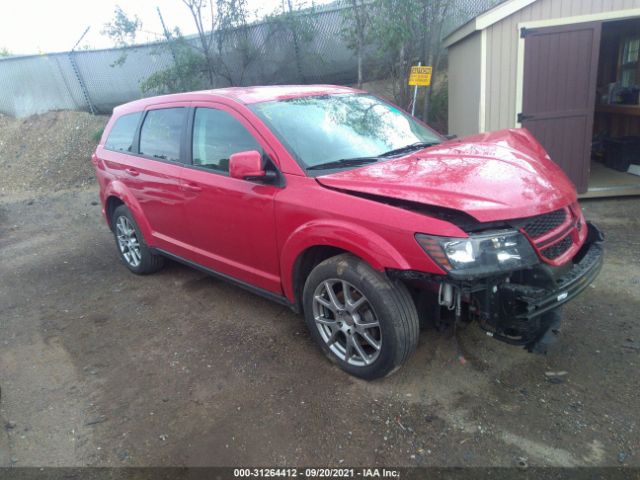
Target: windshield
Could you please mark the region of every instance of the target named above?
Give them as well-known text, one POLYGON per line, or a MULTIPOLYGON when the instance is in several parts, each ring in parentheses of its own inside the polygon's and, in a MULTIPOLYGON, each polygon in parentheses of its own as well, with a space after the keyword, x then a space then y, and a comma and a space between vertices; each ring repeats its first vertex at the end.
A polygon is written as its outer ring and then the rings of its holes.
POLYGON ((374 96, 366 94, 336 94, 334 95, 313 96, 253 104, 250 107, 267 125, 304 168, 319 167, 328 164, 326 169, 352 167, 364 164, 360 162, 350 163, 343 160, 368 158, 375 158, 390 151, 416 144, 432 144, 441 142, 439 136, 399 109, 383 102, 374 96))

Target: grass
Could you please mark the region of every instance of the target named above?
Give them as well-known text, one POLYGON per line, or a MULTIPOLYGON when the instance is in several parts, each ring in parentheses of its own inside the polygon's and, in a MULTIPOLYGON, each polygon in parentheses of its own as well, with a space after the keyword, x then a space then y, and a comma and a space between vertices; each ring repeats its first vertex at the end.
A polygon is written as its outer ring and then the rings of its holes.
POLYGON ((104 131, 104 128, 101 129, 97 130, 96 130, 93 135, 92 138, 95 143, 98 143, 100 140, 104 131))

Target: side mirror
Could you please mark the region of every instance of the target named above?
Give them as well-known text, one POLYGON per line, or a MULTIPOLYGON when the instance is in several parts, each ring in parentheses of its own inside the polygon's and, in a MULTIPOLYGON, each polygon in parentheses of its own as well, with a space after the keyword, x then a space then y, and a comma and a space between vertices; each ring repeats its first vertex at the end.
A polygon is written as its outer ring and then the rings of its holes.
POLYGON ((229 172, 231 177, 241 179, 258 179, 266 177, 266 172, 263 163, 262 155, 260 152, 253 150, 235 153, 231 155, 229 159, 229 172))

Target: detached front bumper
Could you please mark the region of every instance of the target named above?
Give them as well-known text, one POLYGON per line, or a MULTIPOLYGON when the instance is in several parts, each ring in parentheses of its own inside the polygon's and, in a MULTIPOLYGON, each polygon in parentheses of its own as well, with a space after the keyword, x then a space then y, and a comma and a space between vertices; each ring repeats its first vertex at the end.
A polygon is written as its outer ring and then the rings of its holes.
POLYGON ((536 342, 552 327, 553 317, 545 314, 557 309, 577 296, 592 283, 597 276, 603 264, 603 234, 592 224, 588 223, 588 236, 586 242, 574 258, 572 265, 560 274, 542 266, 527 272, 520 272, 505 281, 473 294, 471 304, 476 311, 481 326, 497 339, 516 345, 530 345, 536 342))

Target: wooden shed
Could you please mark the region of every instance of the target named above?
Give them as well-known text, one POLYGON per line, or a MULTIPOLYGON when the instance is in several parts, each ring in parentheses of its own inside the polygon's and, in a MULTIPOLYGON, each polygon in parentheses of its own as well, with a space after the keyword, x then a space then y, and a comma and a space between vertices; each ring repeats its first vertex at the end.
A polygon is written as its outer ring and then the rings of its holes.
POLYGON ((444 42, 449 52, 449 132, 459 136, 507 128, 527 127, 546 148, 550 155, 567 173, 583 195, 640 194, 640 150, 634 153, 640 146, 640 113, 640 0, 508 0, 481 14, 449 35, 444 42))

